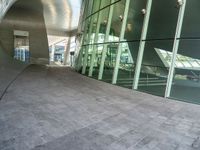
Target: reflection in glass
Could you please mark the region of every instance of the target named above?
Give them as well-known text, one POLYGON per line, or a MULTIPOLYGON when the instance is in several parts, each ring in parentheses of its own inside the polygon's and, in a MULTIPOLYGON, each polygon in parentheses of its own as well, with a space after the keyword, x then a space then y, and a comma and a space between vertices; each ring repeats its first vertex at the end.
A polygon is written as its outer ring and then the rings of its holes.
POLYGON ((103 80, 104 81, 111 83, 112 82, 112 78, 115 65, 116 61, 117 50, 119 45, 118 43, 111 43, 107 44, 107 48, 106 46, 107 49, 103 49, 106 51, 106 57, 104 65, 104 69, 103 80))
POLYGON ((119 40, 120 33, 122 25, 123 17, 125 6, 125 4, 126 0, 121 0, 121 1, 115 4, 114 5, 114 10, 113 15, 112 22, 110 30, 110 33, 109 42, 118 42, 119 40))
POLYGON ((139 42, 123 42, 122 45, 122 51, 120 59, 119 71, 118 75, 117 84, 118 85, 128 88, 132 89, 133 84, 133 80, 135 68, 136 59, 137 58, 133 57, 138 50, 139 46, 139 42))
POLYGON ((153 94, 155 95, 164 96, 165 92, 168 74, 171 57, 170 55, 173 47, 173 40, 166 40, 162 41, 158 40, 159 41, 147 41, 145 47, 143 59, 142 66, 140 74, 139 84, 138 86, 138 90, 153 94), (159 54, 163 52, 163 50, 165 50, 168 52, 162 54, 164 54, 165 55, 159 54), (165 61, 162 60, 165 58, 165 61))
POLYGON ((178 63, 182 65, 176 65, 175 70, 175 72, 172 87, 170 97, 188 102, 200 104, 200 63, 199 50, 198 52, 199 46, 199 40, 180 40, 180 45, 176 59, 176 64, 178 63))

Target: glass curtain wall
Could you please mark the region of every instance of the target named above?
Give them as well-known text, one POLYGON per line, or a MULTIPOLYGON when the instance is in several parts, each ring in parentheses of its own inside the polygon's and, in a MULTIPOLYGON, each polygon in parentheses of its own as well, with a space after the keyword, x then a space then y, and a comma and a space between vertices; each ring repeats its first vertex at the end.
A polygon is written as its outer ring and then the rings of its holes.
POLYGON ((89 73, 89 69, 90 67, 92 54, 94 41, 94 38, 96 31, 98 19, 98 13, 100 13, 96 11, 100 9, 100 5, 101 1, 93 1, 92 9, 91 13, 88 17, 88 19, 90 19, 89 27, 88 30, 86 37, 87 37, 85 42, 84 45, 85 45, 84 54, 83 63, 82 74, 87 74, 89 73))
POLYGON ((200 22, 198 18, 200 1, 187 1, 181 37, 174 39, 177 29, 178 19, 180 16, 181 1, 173 0, 158 0, 133 0, 86 0, 87 5, 82 18, 82 30, 84 30, 82 38, 83 40, 81 48, 81 58, 82 74, 104 81, 122 86, 128 88, 133 88, 133 83, 134 75, 139 73, 139 81, 137 90, 160 96, 166 96, 166 89, 171 89, 170 97, 194 103, 200 103, 200 96, 199 92, 200 84, 200 57, 198 49, 200 46, 200 29, 199 31, 200 22), (172 87, 167 87, 167 83, 173 56, 176 58, 175 64, 175 72, 173 78, 172 87), (141 70, 135 72, 138 60, 142 60, 141 70), (176 41, 179 41, 178 54, 173 53, 176 41), (147 27, 147 32, 144 38, 140 39, 146 25, 147 27), (139 55, 141 50, 141 43, 145 44, 142 55, 139 55), (147 4, 151 1, 152 3, 150 11, 147 10, 147 4), (145 23, 147 14, 151 14, 147 25, 145 23), (128 8, 128 14, 124 14, 127 10, 126 3, 129 3, 128 8), (113 82, 115 78, 117 82, 113 82), (124 28, 124 23, 126 24, 124 28))
POLYGON ((168 52, 172 52, 174 41, 174 36, 175 36, 178 17, 179 11, 179 7, 175 7, 176 5, 176 1, 172 0, 167 1, 165 0, 158 0, 160 1, 153 0, 152 2, 152 6, 150 14, 150 18, 148 28, 146 40, 146 44, 144 49, 144 53, 142 63, 139 81, 138 88, 138 90, 147 92, 155 95, 164 96, 166 87, 169 67, 164 64, 158 52, 159 50, 163 50, 168 52))
POLYGON ((78 39, 80 44, 80 48, 77 44, 76 47, 77 47, 75 55, 76 55, 75 66, 76 70, 81 73, 81 72, 83 69, 84 58, 86 50, 85 46, 82 46, 87 43, 87 37, 89 29, 90 21, 92 19, 87 17, 91 14, 93 2, 93 0, 87 1, 89 0, 84 0, 82 4, 83 6, 83 14, 81 14, 80 19, 79 28, 81 29, 79 37, 76 37, 76 39, 78 39))

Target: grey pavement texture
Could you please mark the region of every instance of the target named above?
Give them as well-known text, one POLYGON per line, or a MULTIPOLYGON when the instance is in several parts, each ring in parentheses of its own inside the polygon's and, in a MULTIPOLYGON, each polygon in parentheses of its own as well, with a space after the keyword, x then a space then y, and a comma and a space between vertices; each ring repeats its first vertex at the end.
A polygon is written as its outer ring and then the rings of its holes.
POLYGON ((25 70, 10 87, 0 103, 0 150, 200 150, 200 106, 162 98, 130 90, 105 83, 88 78, 81 75, 68 68, 61 68, 32 65, 25 70))

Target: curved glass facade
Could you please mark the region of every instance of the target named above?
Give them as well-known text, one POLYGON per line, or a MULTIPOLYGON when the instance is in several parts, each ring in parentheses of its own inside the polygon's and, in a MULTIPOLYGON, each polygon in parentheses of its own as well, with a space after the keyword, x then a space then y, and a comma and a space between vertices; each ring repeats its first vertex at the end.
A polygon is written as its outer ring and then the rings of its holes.
POLYGON ((84 9, 81 17, 79 29, 82 34, 78 56, 76 62, 76 69, 81 73, 87 76, 110 83, 118 85, 123 87, 141 91, 160 96, 177 99, 194 103, 200 103, 200 52, 198 49, 200 46, 200 20, 197 15, 200 11, 199 7, 200 3, 198 0, 189 1, 185 0, 137 0, 83 0, 83 7, 84 9))

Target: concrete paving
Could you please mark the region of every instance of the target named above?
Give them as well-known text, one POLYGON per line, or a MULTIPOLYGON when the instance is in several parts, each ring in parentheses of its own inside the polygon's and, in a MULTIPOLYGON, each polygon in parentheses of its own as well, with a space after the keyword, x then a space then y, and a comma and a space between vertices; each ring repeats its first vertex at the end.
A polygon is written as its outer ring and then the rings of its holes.
POLYGON ((77 73, 68 68, 56 68, 41 66, 30 66, 10 87, 0 103, 0 150, 200 150, 200 106, 166 99, 122 88, 88 78, 77 73))

